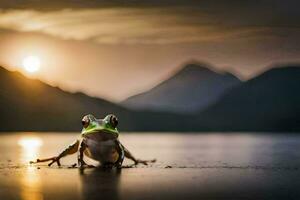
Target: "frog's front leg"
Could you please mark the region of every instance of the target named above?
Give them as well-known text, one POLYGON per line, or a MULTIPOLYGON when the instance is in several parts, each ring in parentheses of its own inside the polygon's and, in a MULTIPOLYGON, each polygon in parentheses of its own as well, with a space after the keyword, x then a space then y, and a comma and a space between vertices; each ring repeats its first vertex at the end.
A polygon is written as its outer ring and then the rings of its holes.
POLYGON ((148 163, 152 163, 156 162, 156 159, 149 160, 145 160, 137 159, 131 154, 129 150, 122 145, 122 146, 124 150, 125 157, 132 160, 133 162, 134 160, 135 165, 139 164, 140 163, 146 165, 148 165, 148 163))
POLYGON ((79 168, 82 168, 87 165, 84 161, 83 159, 84 153, 85 149, 86 151, 87 146, 85 142, 85 140, 82 140, 80 144, 78 158, 78 164, 79 168))
POLYGON ((54 163, 56 162, 58 166, 61 166, 60 161, 61 158, 66 156, 69 155, 76 153, 78 150, 79 145, 80 141, 78 140, 75 141, 75 142, 70 145, 65 149, 57 156, 44 159, 38 159, 35 161, 30 161, 30 164, 33 164, 38 163, 52 161, 47 165, 50 166, 54 163))
POLYGON ((122 164, 125 156, 125 152, 124 147, 117 138, 115 141, 117 151, 119 155, 117 162, 114 165, 119 169, 123 168, 122 167, 122 164))

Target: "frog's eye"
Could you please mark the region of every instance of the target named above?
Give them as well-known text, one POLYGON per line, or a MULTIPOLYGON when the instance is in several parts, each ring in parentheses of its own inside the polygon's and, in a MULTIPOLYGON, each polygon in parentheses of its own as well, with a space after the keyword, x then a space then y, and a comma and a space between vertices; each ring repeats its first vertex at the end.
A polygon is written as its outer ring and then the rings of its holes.
POLYGON ((116 116, 112 115, 111 115, 110 119, 110 123, 114 128, 117 127, 118 123, 118 120, 116 116))
POLYGON ((88 127, 90 122, 88 118, 86 117, 85 116, 82 120, 82 124, 84 128, 87 128, 88 127))

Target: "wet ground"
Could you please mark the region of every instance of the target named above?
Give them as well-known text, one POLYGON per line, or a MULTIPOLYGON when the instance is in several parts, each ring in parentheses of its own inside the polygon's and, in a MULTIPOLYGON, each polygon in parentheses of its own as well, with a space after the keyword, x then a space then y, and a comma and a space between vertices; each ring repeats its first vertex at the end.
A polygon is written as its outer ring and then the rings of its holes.
MULTIPOLYGON (((68 168, 77 161, 75 155, 62 160, 63 167, 49 167, 45 164, 37 165, 29 165, 27 161, 42 157, 47 157, 55 155, 76 138, 78 134, 54 133, 41 134, 37 133, 9 133, 0 136, 0 199, 22 199, 26 200, 47 199, 300 199, 300 137, 296 134, 219 134, 215 133, 205 134, 161 134, 157 133, 147 134, 138 133, 132 134, 122 134, 120 140, 137 157, 145 159, 157 158, 157 162, 148 166, 139 165, 135 167, 118 170, 86 169, 82 172, 76 168, 68 168)), ((125 161, 125 167, 133 163, 125 161)))

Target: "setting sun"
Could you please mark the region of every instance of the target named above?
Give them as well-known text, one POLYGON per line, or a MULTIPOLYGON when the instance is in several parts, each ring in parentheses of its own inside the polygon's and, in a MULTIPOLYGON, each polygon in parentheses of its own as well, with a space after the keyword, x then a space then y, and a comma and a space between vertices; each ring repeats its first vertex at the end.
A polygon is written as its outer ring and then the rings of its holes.
POLYGON ((22 63, 24 68, 27 72, 33 73, 38 71, 40 67, 40 61, 39 57, 35 56, 29 56, 24 58, 22 63))

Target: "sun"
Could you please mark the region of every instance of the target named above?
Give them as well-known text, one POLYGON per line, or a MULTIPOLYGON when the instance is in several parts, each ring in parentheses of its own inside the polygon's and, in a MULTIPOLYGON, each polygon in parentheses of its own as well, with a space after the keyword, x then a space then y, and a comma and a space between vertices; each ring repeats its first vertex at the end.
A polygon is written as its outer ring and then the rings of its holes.
POLYGON ((27 72, 32 73, 37 72, 40 68, 40 61, 39 57, 35 56, 29 56, 24 58, 22 63, 24 68, 27 72))

